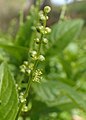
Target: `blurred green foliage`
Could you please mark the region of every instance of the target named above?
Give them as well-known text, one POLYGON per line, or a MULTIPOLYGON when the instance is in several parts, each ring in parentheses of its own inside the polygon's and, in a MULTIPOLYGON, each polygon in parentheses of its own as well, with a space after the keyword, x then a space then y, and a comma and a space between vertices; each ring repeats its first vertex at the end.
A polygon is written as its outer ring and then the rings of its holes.
MULTIPOLYGON (((28 103, 27 103, 29 110, 27 113, 22 113, 22 119, 20 116, 20 120, 24 119, 25 120, 30 120, 28 119, 35 120, 71 120, 72 118, 73 110, 78 110, 76 109, 82 110, 85 114, 86 110, 86 58, 86 34, 85 36, 86 29, 84 28, 85 32, 81 32, 84 22, 80 19, 75 19, 77 20, 72 20, 60 21, 57 23, 51 26, 52 30, 51 34, 47 36, 49 43, 46 47, 47 50, 44 51, 46 58, 45 62, 40 64, 40 67, 44 70, 43 73, 43 80, 39 83, 33 83, 31 87, 30 94, 28 99, 28 103)), ((34 24, 34 21, 36 16, 34 12, 31 12, 30 16, 26 21, 26 22, 21 25, 14 41, 13 38, 12 38, 3 34, 0 39, 0 63, 5 62, 7 62, 10 70, 15 79, 16 83, 20 85, 20 81, 24 78, 23 77, 20 72, 19 68, 21 64, 22 64, 24 60, 28 60, 28 54, 35 36, 34 34, 34 30, 32 28, 34 24)), ((22 82, 21 86, 23 90, 26 86, 26 83, 22 82)), ((5 75, 8 71, 8 69, 5 73, 5 75)))

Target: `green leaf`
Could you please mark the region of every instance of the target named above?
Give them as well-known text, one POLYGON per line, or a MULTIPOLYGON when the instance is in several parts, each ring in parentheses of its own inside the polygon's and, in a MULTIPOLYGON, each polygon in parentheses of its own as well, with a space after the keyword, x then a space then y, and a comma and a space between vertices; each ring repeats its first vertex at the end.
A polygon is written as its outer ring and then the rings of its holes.
POLYGON ((30 21, 28 20, 25 24, 21 26, 19 31, 17 35, 15 44, 21 46, 29 46, 28 40, 29 41, 30 41, 32 32, 31 28, 32 24, 32 23, 31 19, 30 21))
POLYGON ((76 104, 79 108, 84 110, 85 112, 86 110, 86 103, 80 94, 72 87, 66 84, 59 81, 49 81, 39 84, 37 84, 33 85, 34 90, 37 96, 36 95, 37 99, 38 99, 46 103, 50 106, 54 106, 63 104, 71 102, 71 101, 76 104), (66 95, 66 100, 65 98, 66 95))
POLYGON ((69 111, 75 107, 75 104, 74 103, 70 103, 62 104, 57 106, 53 106, 51 107, 46 104, 43 102, 35 100, 33 100, 32 103, 33 104, 32 107, 31 111, 28 112, 30 113, 28 113, 31 119, 34 120, 39 120, 37 119, 42 118, 43 115, 43 117, 48 116, 49 118, 48 114, 49 115, 52 113, 56 112, 58 114, 62 112, 63 111, 69 111))
POLYGON ((56 112, 60 112, 60 110, 58 108, 54 107, 50 107, 48 106, 44 103, 40 101, 33 100, 32 103, 33 104, 32 107, 31 111, 29 111, 29 116, 30 116, 32 120, 38 120, 40 117, 44 116, 48 116, 49 113, 56 112), (38 106, 39 106, 39 107, 38 108, 38 106), (36 119, 36 118, 37 118, 38 119, 36 119))
POLYGON ((83 20, 70 20, 68 21, 60 22, 55 24, 55 25, 52 26, 52 31, 49 37, 50 43, 51 41, 51 46, 48 50, 47 55, 53 54, 54 55, 61 52, 66 48, 64 47, 68 47, 66 46, 75 39, 79 34, 83 24, 83 20))
POLYGON ((15 83, 13 77, 10 72, 8 67, 7 64, 5 64, 5 63, 1 65, 0 68, 0 73, 1 71, 0 76, 0 102, 1 100, 0 107, 0 120, 15 120, 16 112, 17 114, 18 102, 17 93, 15 83))
POLYGON ((20 63, 23 58, 27 58, 28 50, 27 48, 19 46, 10 45, 2 44, 0 42, 0 47, 2 48, 11 55, 12 58, 13 56, 13 60, 14 58, 17 62, 18 63, 19 61, 20 63))
POLYGON ((25 23, 23 23, 22 27, 21 25, 17 35, 15 42, 15 45, 29 47, 30 45, 30 44, 33 32, 32 28, 33 22, 33 18, 34 20, 33 16, 29 16, 25 23))
POLYGON ((59 59, 59 60, 61 63, 63 67, 63 69, 65 72, 68 78, 71 79, 73 77, 72 68, 70 61, 69 62, 66 58, 65 60, 65 55, 64 54, 60 54, 59 59))

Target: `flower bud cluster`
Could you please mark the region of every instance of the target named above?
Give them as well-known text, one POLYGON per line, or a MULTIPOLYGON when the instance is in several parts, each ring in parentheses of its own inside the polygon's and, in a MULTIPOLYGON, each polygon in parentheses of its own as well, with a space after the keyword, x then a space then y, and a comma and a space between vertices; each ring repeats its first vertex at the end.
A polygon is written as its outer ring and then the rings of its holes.
POLYGON ((37 33, 43 36, 42 38, 38 37, 34 39, 35 43, 37 44, 41 44, 41 43, 45 44, 49 43, 48 42, 47 38, 44 37, 45 35, 50 33, 51 31, 51 29, 50 28, 46 26, 46 23, 48 19, 48 15, 47 15, 51 10, 52 9, 48 6, 46 6, 43 8, 45 9, 40 11, 38 17, 39 15, 39 20, 40 20, 38 24, 37 22, 36 29, 37 33), (40 23, 40 21, 41 21, 41 22, 40 23))
POLYGON ((40 11, 39 13, 39 17, 41 21, 43 21, 48 20, 48 16, 43 13, 43 11, 40 11))
POLYGON ((51 31, 51 30, 49 27, 45 27, 41 25, 40 25, 36 27, 37 31, 38 32, 44 35, 50 33, 51 31))
POLYGON ((31 56, 33 60, 35 60, 44 61, 45 59, 46 58, 42 55, 37 55, 37 52, 35 51, 31 51, 31 56))
POLYGON ((27 112, 28 110, 28 105, 27 107, 25 103, 22 108, 22 112, 27 112))
POLYGON ((45 6, 43 12, 42 9, 39 13, 40 20, 44 21, 48 20, 48 18, 47 14, 51 11, 51 7, 47 6, 45 6))
POLYGON ((24 93, 21 92, 19 98, 19 100, 21 103, 25 103, 26 101, 26 99, 24 97, 24 93))
POLYGON ((28 107, 26 105, 26 99, 24 97, 24 93, 21 92, 19 97, 19 101, 23 104, 22 111, 23 112, 27 112, 28 111, 28 107))
POLYGON ((40 24, 36 27, 37 31, 38 32, 42 34, 47 34, 51 32, 51 29, 48 27, 46 27, 46 21, 48 20, 48 16, 47 15, 51 10, 52 9, 48 6, 45 6, 43 12, 42 9, 39 13, 39 20, 40 18, 41 22, 39 22, 43 24, 40 24))
POLYGON ((20 70, 22 73, 26 73, 27 75, 31 75, 30 74, 33 69, 34 64, 32 63, 29 64, 28 61, 24 61, 23 65, 20 66, 20 70))
POLYGON ((41 41, 39 38, 34 39, 34 40, 36 44, 40 44, 42 41, 43 44, 47 44, 48 43, 48 39, 44 37, 43 38, 41 41))
POLYGON ((22 111, 23 112, 27 112, 28 111, 28 107, 26 105, 26 99, 24 98, 24 94, 25 93, 21 92, 19 97, 19 101, 23 104, 22 111))

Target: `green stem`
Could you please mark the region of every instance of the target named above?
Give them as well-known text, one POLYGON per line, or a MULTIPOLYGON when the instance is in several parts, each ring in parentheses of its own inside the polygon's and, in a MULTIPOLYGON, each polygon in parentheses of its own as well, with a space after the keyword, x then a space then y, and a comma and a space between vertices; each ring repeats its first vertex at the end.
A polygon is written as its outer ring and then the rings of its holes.
MULTIPOLYGON (((34 64, 34 67, 29 77, 29 78, 26 90, 23 97, 25 98, 23 99, 26 99, 30 90, 31 84, 33 80, 33 74, 37 67, 39 60, 37 59, 34 64)), ((42 40, 44 36, 45 35, 41 34, 40 41, 37 52, 37 58, 40 54, 41 48, 42 40)), ((21 113, 22 108, 24 103, 20 103, 19 106, 18 112, 15 120, 18 120, 18 118, 21 113)), ((46 27, 46 21, 44 21, 44 27, 46 27)))
POLYGON ((63 20, 64 19, 67 8, 66 3, 64 6, 63 4, 62 10, 60 16, 60 20, 63 20))
MULTIPOLYGON (((33 74, 37 66, 38 62, 38 60, 36 60, 34 64, 34 67, 29 77, 29 78, 26 90, 23 97, 25 98, 23 99, 26 99, 30 90, 30 88, 33 78, 33 74)), ((21 113, 22 108, 24 103, 20 103, 19 106, 18 112, 15 120, 17 120, 19 116, 21 113)), ((41 47, 41 42, 40 43, 38 48, 37 55, 41 54, 40 53, 41 47)), ((43 35, 41 35, 41 40, 42 40, 43 35)))

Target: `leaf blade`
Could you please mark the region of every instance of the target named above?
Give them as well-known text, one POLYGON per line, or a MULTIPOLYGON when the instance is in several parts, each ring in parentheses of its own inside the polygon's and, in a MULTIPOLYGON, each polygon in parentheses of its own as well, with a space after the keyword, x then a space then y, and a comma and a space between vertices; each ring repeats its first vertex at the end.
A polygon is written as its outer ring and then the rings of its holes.
POLYGON ((1 65, 0 68, 0 70, 1 68, 3 73, 1 73, 2 75, 0 81, 1 81, 0 84, 1 82, 0 87, 1 88, 0 91, 1 100, 0 109, 0 120, 15 120, 15 117, 17 112, 18 102, 17 93, 13 77, 12 76, 7 65, 7 63, 6 65, 5 63, 1 65))
MULTIPOLYGON (((79 93, 72 87, 66 84, 59 81, 49 81, 45 82, 40 84, 42 85, 38 85, 38 83, 36 87, 36 84, 34 85, 33 86, 35 92, 37 96, 37 99, 42 101, 49 105, 50 106, 55 106, 59 105, 58 102, 60 101, 57 101, 60 93, 61 97, 62 95, 61 100, 62 100, 63 95, 66 95, 67 99, 66 97, 67 101, 66 99, 65 103, 69 102, 68 103, 72 101, 74 103, 76 103, 74 104, 78 106, 78 108, 79 108, 85 111, 86 111, 86 106, 85 101, 79 93), (41 92, 42 90, 42 94, 41 96, 41 92), (51 99, 52 97, 53 95, 53 99, 51 99), (44 93, 44 97, 43 95, 44 93), (55 103, 56 101, 56 105, 55 103)), ((62 103, 63 105, 63 102, 62 103)))
POLYGON ((46 54, 49 56, 49 55, 53 54, 54 55, 58 53, 58 54, 64 50, 70 42, 72 42, 79 34, 83 25, 83 20, 68 20, 70 21, 66 21, 58 23, 52 26, 52 31, 50 35, 49 34, 49 39, 51 43, 51 46, 48 50, 46 54))

